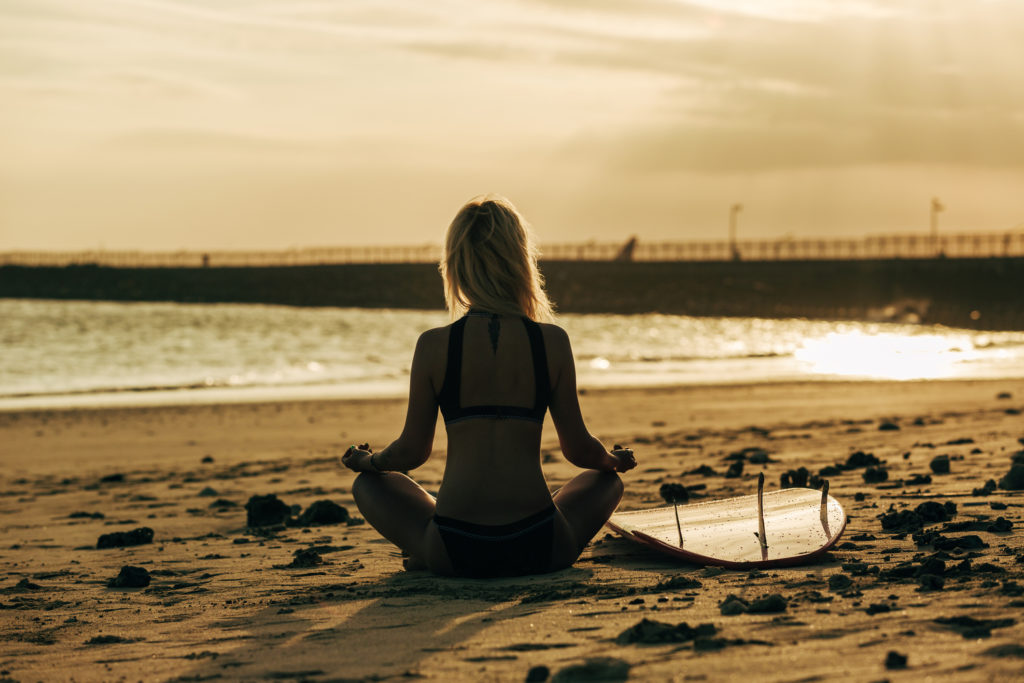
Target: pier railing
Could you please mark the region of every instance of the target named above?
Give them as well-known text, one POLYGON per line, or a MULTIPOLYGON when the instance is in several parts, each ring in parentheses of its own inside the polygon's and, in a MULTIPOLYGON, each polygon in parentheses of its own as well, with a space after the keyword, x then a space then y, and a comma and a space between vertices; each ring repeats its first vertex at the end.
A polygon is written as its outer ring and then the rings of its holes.
MULTIPOLYGON (((981 258, 1024 257, 1024 228, 1006 232, 945 234, 937 238, 916 234, 870 236, 859 239, 789 239, 728 241, 676 241, 648 242, 632 240, 626 243, 596 242, 541 245, 542 259, 553 261, 605 261, 617 259, 639 261, 719 261, 854 260, 877 259, 981 258)), ((0 254, 0 265, 46 266, 95 265, 119 267, 242 267, 374 263, 435 263, 441 255, 440 245, 352 247, 330 247, 256 251, 229 250, 207 251, 13 251, 0 254)))

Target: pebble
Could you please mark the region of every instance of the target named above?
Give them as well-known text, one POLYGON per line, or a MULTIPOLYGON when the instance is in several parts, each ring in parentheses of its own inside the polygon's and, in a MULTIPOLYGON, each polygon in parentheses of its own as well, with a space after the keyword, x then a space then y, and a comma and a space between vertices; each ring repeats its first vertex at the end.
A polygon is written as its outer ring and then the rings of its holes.
POLYGON ((895 651, 889 651, 885 660, 885 668, 890 670, 899 669, 905 669, 907 666, 908 659, 907 655, 902 654, 895 651))
POLYGON ((96 547, 100 549, 133 546, 152 543, 154 532, 150 527, 141 527, 128 532, 117 532, 101 535, 98 539, 96 547))
POLYGON ((930 461, 929 465, 933 473, 938 474, 948 474, 950 471, 950 460, 948 455, 940 455, 935 457, 930 461))
POLYGON ((144 568, 129 565, 125 565, 121 569, 117 577, 110 579, 108 583, 108 587, 115 588, 140 588, 149 586, 151 582, 151 578, 149 572, 144 568))

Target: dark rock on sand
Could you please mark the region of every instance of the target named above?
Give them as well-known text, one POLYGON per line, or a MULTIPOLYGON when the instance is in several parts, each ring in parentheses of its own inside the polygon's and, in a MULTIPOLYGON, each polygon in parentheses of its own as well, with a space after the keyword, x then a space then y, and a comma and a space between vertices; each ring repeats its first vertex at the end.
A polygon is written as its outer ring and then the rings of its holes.
POLYGON ((755 446, 753 447, 747 447, 726 456, 726 460, 741 461, 748 461, 753 464, 763 464, 775 461, 770 458, 768 451, 760 447, 755 446))
POLYGON ((927 485, 932 483, 932 479, 930 475, 922 474, 915 474, 905 483, 909 486, 922 486, 927 485))
POLYGON ((946 551, 958 549, 969 550, 978 550, 989 546, 977 535, 966 535, 958 537, 947 537, 935 530, 929 530, 913 534, 912 539, 918 547, 930 545, 938 551, 946 551))
POLYGON ((870 616, 880 613, 887 613, 891 611, 890 605, 883 603, 872 603, 869 607, 865 609, 866 614, 870 616))
POLYGON ((614 641, 618 644, 656 644, 688 642, 698 637, 710 637, 716 633, 716 627, 710 623, 701 624, 696 627, 691 627, 685 622, 674 625, 644 618, 618 635, 614 641))
POLYGON ((948 455, 940 455, 935 457, 930 461, 929 466, 933 473, 938 474, 948 474, 950 471, 950 459, 948 455))
POLYGON ((918 578, 919 586, 917 590, 920 592, 938 591, 944 588, 945 579, 941 576, 933 574, 921 574, 918 578))
POLYGON ((685 575, 678 575, 657 584, 655 590, 659 591, 672 590, 701 588, 703 584, 698 580, 685 575))
POLYGON ((853 469, 872 466, 880 466, 881 462, 874 454, 861 451, 856 451, 849 456, 844 466, 847 469, 853 469))
POLYGON ((988 479, 982 487, 972 489, 972 495, 977 496, 986 496, 992 494, 997 488, 997 483, 992 479, 988 479))
POLYGON ((219 495, 217 491, 211 487, 204 487, 197 495, 201 497, 214 497, 219 495))
POLYGON ((291 512, 291 508, 273 494, 266 495, 253 495, 245 505, 247 513, 247 527, 256 527, 273 526, 283 524, 291 512))
POLYGON ((836 574, 829 577, 828 584, 830 591, 837 592, 849 589, 854 584, 851 578, 843 574, 836 574))
POLYGON ((201 459, 201 463, 206 464, 212 463, 214 462, 214 458, 212 456, 206 455, 201 459))
POLYGON ((985 529, 989 532, 1001 533, 1010 531, 1014 526, 1012 522, 1000 516, 985 529))
POLYGON ((1016 643, 1009 643, 992 647, 984 650, 981 654, 992 657, 1014 657, 1024 659, 1024 646, 1016 643))
POLYGON ((684 472, 684 476, 693 475, 706 476, 704 477, 713 476, 718 476, 718 472, 709 466, 705 464, 694 469, 684 472))
POLYGON ((108 587, 115 588, 143 588, 149 586, 151 582, 151 578, 149 572, 144 568, 128 565, 124 565, 121 569, 117 577, 112 578, 108 583, 108 587))
POLYGON ((218 498, 209 505, 210 508, 225 509, 231 508, 238 507, 238 504, 232 501, 222 498, 218 498))
POLYGON ((820 488, 821 484, 821 479, 816 475, 812 475, 804 466, 784 473, 780 476, 780 484, 782 488, 799 487, 820 488))
POLYGON ((1006 475, 999 480, 999 487, 1004 490, 1024 490, 1024 463, 1014 463, 1006 475))
POLYGON ((526 683, 542 683, 548 680, 550 676, 550 671, 548 667, 543 665, 539 665, 533 667, 529 670, 525 679, 526 683))
POLYGON ((725 478, 737 478, 742 476, 744 465, 743 461, 737 461, 730 464, 725 474, 725 478))
POLYGON ((93 519, 104 519, 105 515, 101 512, 92 512, 76 511, 68 515, 69 518, 74 519, 84 518, 93 519))
POLYGON ((865 483, 879 483, 888 480, 888 470, 882 467, 868 467, 862 475, 863 479, 865 483))
POLYGON ((908 656, 894 651, 889 651, 885 660, 885 667, 890 670, 903 669, 907 668, 908 656))
POLYGON ((935 501, 926 501, 912 510, 907 509, 896 511, 892 506, 879 517, 883 530, 891 532, 909 532, 919 530, 926 524, 930 523, 947 521, 956 515, 957 508, 955 503, 948 501, 941 504, 935 501))
POLYGON ((923 558, 919 560, 920 567, 916 572, 917 575, 927 574, 938 575, 940 576, 946 573, 946 564, 944 560, 939 557, 933 556, 923 558))
POLYGON ((934 622, 944 627, 959 633, 966 639, 989 638, 993 629, 1003 628, 1014 625, 1016 621, 1011 618, 995 619, 975 619, 969 616, 957 616, 955 617, 942 617, 934 619, 934 622))
POLYGON ((747 609, 748 613, 777 613, 785 611, 787 607, 787 601, 781 594, 773 593, 764 596, 750 603, 747 609))
POLYGON ((774 462, 767 451, 756 447, 752 449, 747 449, 748 461, 752 464, 764 464, 774 462))
POLYGON ((630 664, 620 659, 607 657, 587 659, 583 664, 571 665, 557 672, 552 679, 552 683, 574 683, 596 681, 602 681, 610 683, 616 683, 622 681, 626 681, 629 677, 630 664))
POLYGON ((310 505, 298 516, 297 523, 301 526, 313 526, 337 524, 347 522, 349 514, 347 509, 329 500, 319 500, 310 505))
POLYGON ((312 549, 307 548, 295 551, 292 561, 289 565, 286 565, 287 568, 311 568, 323 564, 323 560, 318 552, 312 549))
POLYGON ((42 589, 42 586, 29 580, 28 578, 22 578, 17 584, 4 590, 4 592, 13 592, 17 593, 34 591, 42 589))
POLYGON ((150 527, 140 527, 128 532, 117 532, 101 535, 97 542, 97 548, 101 549, 134 546, 152 543, 154 532, 150 527))
POLYGON ((971 534, 962 536, 955 538, 943 537, 941 536, 933 541, 932 545, 937 550, 953 550, 957 549, 968 550, 978 550, 989 547, 979 536, 971 534))
POLYGON ((689 499, 689 494, 685 486, 675 483, 665 483, 660 486, 659 493, 663 500, 670 504, 677 503, 686 503, 689 499))
POLYGON ((999 591, 1001 594, 1013 597, 1018 597, 1024 594, 1024 587, 1014 581, 1004 581, 1000 587, 999 591))
POLYGON ((935 501, 927 501, 918 505, 914 511, 927 523, 948 521, 957 514, 957 505, 951 501, 947 501, 941 504, 935 501))
POLYGON ((744 613, 749 609, 749 602, 740 597, 730 593, 719 605, 721 614, 727 616, 731 616, 744 613))
POLYGON ((901 430, 898 424, 892 421, 887 420, 880 423, 878 429, 881 431, 888 431, 901 430))
POLYGON ((101 477, 99 481, 102 483, 114 483, 121 482, 125 481, 125 477, 123 473, 115 473, 101 477))
POLYGON ((113 635, 100 635, 85 641, 85 645, 99 645, 136 642, 136 640, 113 635))

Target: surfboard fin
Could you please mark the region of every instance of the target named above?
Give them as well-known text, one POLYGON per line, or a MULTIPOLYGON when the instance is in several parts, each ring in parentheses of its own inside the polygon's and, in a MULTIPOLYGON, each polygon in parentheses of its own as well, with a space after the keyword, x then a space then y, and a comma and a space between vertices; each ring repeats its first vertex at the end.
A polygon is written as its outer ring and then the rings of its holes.
POLYGON ((830 536, 828 520, 828 498, 829 484, 828 480, 824 480, 821 491, 822 491, 820 506, 820 520, 826 534, 826 538, 830 536))
POLYGON ((683 546, 683 539, 681 531, 681 526, 679 518, 678 509, 678 502, 673 503, 675 515, 675 520, 677 525, 677 529, 679 541, 679 547, 682 548, 683 546))
POLYGON ((758 518, 758 538, 762 551, 762 555, 765 555, 768 547, 765 530, 763 503, 763 493, 765 477, 763 472, 760 472, 758 479, 757 506, 758 518))

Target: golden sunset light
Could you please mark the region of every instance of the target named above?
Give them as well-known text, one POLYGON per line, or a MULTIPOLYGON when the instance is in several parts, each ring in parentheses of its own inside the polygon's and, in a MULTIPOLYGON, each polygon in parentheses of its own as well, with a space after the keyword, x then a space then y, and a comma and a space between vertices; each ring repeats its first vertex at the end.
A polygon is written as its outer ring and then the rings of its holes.
POLYGON ((729 205, 744 202, 740 233, 745 239, 926 231, 928 200, 938 194, 949 204, 942 225, 956 231, 1003 231, 1024 223, 1024 82, 1016 75, 1024 29, 1024 6, 1017 2, 745 1, 462 2, 228 2, 13 0, 0 8, 0 186, 3 196, 0 248, 278 248, 291 246, 430 243, 460 202, 477 193, 496 190, 518 201, 544 241, 720 239, 729 205))
POLYGON ((1024 0, 0 0, 0 655, 0 681, 611 681, 1021 681, 1024 635, 1024 84, 1024 0))

